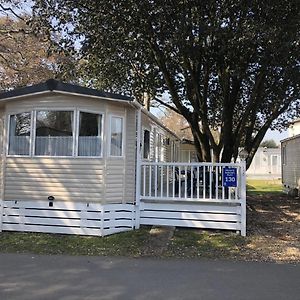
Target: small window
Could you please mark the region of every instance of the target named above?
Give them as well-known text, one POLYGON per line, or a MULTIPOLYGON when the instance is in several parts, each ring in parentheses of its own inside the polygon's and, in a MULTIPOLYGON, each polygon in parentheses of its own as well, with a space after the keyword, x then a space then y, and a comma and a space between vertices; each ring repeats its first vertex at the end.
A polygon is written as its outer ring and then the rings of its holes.
POLYGON ((150 157, 150 131, 148 130, 144 130, 143 148, 143 158, 145 159, 149 159, 150 157))
POLYGON ((78 149, 78 156, 101 156, 102 146, 102 138, 101 140, 102 132, 102 115, 98 114, 84 112, 80 112, 79 121, 79 126, 78 149))
POLYGON ((9 127, 10 125, 9 136, 9 144, 8 155, 30 155, 30 143, 31 121, 31 113, 26 112, 24 113, 16 114, 10 116, 9 127))
POLYGON ((286 146, 284 145, 282 148, 282 161, 283 165, 286 165, 287 163, 286 146))
POLYGON ((35 155, 48 156, 73 156, 73 117, 74 113, 70 111, 38 111, 36 118, 36 130, 35 151, 35 155))
POLYGON ((111 133, 110 142, 110 155, 113 156, 122 156, 123 154, 123 118, 119 117, 115 117, 113 116, 111 117, 110 128, 110 135, 111 133))

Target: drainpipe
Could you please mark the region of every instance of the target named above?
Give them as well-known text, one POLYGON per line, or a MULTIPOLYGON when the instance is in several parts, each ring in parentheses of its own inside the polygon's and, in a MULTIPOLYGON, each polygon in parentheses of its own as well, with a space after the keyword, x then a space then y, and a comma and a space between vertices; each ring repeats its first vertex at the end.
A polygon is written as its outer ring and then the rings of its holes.
POLYGON ((141 107, 139 107, 137 111, 137 128, 136 133, 137 131, 136 151, 136 182, 135 187, 136 185, 135 205, 135 228, 138 229, 140 228, 140 204, 141 184, 141 137, 142 133, 141 122, 141 107))

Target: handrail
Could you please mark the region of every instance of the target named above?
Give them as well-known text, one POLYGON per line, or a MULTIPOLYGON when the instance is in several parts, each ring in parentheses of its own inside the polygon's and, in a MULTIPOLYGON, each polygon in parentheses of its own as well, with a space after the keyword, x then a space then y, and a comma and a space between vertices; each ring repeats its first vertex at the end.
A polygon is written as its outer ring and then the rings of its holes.
POLYGON ((141 165, 144 166, 142 165, 156 166, 154 165, 161 166, 219 166, 238 167, 242 166, 242 163, 222 163, 204 162, 200 162, 202 163, 196 162, 191 163, 179 162, 157 162, 141 161, 141 165))

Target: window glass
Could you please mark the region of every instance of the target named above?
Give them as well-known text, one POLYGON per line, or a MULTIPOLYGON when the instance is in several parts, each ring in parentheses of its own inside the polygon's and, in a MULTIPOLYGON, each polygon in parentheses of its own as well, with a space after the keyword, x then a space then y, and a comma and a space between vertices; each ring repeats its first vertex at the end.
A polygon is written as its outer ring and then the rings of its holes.
POLYGON ((23 113, 12 115, 10 116, 10 120, 9 141, 9 145, 8 154, 13 155, 29 155, 30 149, 30 143, 31 121, 31 113, 23 113))
POLYGON ((110 155, 113 156, 122 156, 123 154, 123 144, 122 146, 123 138, 123 119, 119 117, 111 117, 111 127, 110 125, 111 131, 110 151, 110 155))
POLYGON ((38 111, 36 118, 36 130, 35 151, 35 155, 60 156, 72 156, 73 152, 73 112, 69 111, 38 111))
POLYGON ((79 123, 78 151, 78 156, 101 156, 101 150, 102 144, 101 146, 102 123, 102 115, 92 113, 80 112, 79 123))
POLYGON ((144 130, 143 148, 143 158, 148 159, 149 159, 150 155, 150 131, 148 130, 144 130))

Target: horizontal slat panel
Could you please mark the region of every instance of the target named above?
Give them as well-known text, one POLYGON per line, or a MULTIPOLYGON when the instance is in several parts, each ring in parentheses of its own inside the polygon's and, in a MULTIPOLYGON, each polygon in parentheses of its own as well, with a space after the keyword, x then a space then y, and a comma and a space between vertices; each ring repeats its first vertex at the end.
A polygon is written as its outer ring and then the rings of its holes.
MULTIPOLYGON (((6 208, 5 210, 5 214, 9 216, 17 216, 21 214, 25 216, 34 217, 41 217, 56 218, 60 218, 81 219, 79 218, 99 220, 101 217, 101 211, 96 212, 82 211, 57 210, 45 209, 20 209, 22 210, 15 208, 6 208)), ((121 213, 117 213, 119 218, 123 217, 125 218, 129 218, 132 213, 128 212, 125 212, 121 213)))
MULTIPOLYGON (((83 218, 96 220, 101 218, 101 211, 97 212, 73 211, 62 210, 40 209, 22 209, 20 212, 20 209, 6 208, 5 213, 6 216, 18 216, 21 214, 25 216, 32 217, 38 217, 59 218, 63 218, 78 219, 83 218)), ((121 219, 119 218, 128 219, 134 219, 134 213, 130 211, 115 212, 113 211, 111 216, 111 212, 104 212, 104 218, 109 218, 113 216, 116 219, 121 219)))
POLYGON ((192 212, 198 212, 200 211, 210 213, 208 212, 217 213, 228 213, 235 214, 239 212, 240 206, 236 205, 233 206, 229 205, 221 205, 223 204, 218 205, 210 204, 212 205, 204 204, 200 203, 196 205, 194 204, 182 204, 178 203, 178 204, 156 203, 147 203, 141 202, 141 206, 140 204, 142 210, 157 210, 174 211, 178 211, 185 212, 183 211, 192 212))
POLYGON ((27 217, 11 216, 4 216, 3 218, 3 222, 8 223, 19 223, 19 222, 28 224, 41 225, 65 226, 72 226, 76 227, 81 225, 81 221, 77 219, 72 219, 52 218, 43 218, 27 217), (22 218, 22 222, 20 221, 22 218))
POLYGON ((34 232, 52 233, 65 234, 89 235, 97 236, 101 236, 101 232, 100 229, 96 228, 83 228, 67 227, 45 226, 32 225, 14 224, 5 224, 4 222, 3 226, 3 230, 10 231, 34 232))
POLYGON ((185 220, 155 219, 141 218, 140 220, 140 224, 147 225, 155 225, 170 226, 187 227, 202 228, 219 229, 236 230, 240 230, 240 226, 239 223, 214 222, 205 221, 185 220))
MULTIPOLYGON (((159 197, 151 196, 143 196, 142 195, 141 200, 154 202, 155 201, 157 202, 155 203, 164 202, 172 202, 170 201, 177 202, 205 202, 225 204, 226 203, 238 204, 242 201, 236 200, 223 200, 218 198, 218 199, 211 197, 213 198, 199 198, 198 200, 194 198, 189 197, 185 198, 184 196, 180 197, 172 198, 174 197, 163 197, 161 200, 159 197)), ((159 195, 159 191, 157 194, 159 195)))
MULTIPOLYGON (((101 203, 102 200, 103 202, 103 195, 99 194, 96 198, 96 196, 83 196, 85 197, 79 196, 75 196, 64 194, 66 195, 58 195, 60 196, 55 195, 55 201, 64 201, 69 202, 71 199, 76 205, 76 203, 84 201, 91 203, 101 203)), ((22 201, 38 201, 42 200, 46 201, 48 200, 48 196, 55 194, 53 193, 48 193, 50 194, 47 196, 33 195, 23 195, 22 197, 22 201)), ((20 198, 20 195, 13 195, 7 194, 9 195, 5 195, 5 199, 9 201, 13 201, 20 198)))
POLYGON ((104 223, 104 228, 113 227, 133 227, 133 221, 131 220, 110 220, 102 222, 104 223))
POLYGON ((240 218, 238 215, 226 214, 201 213, 195 212, 176 212, 156 211, 141 211, 141 218, 157 218, 172 219, 193 220, 214 221, 236 222, 240 220, 240 218))
MULTIPOLYGON (((112 212, 114 213, 113 216, 113 217, 117 219, 117 218, 132 219, 134 217, 133 212, 112 212)), ((107 213, 105 213, 104 215, 104 219, 108 213, 109 216, 111 212, 107 213)), ((91 218, 90 215, 89 218, 91 218)))
POLYGON ((49 201, 17 201, 17 203, 14 202, 16 201, 4 201, 4 207, 13 207, 28 208, 55 209, 76 210, 99 210, 103 209, 103 205, 102 204, 92 203, 86 204, 88 203, 81 203, 54 201, 53 203, 53 207, 49 208, 49 201))

